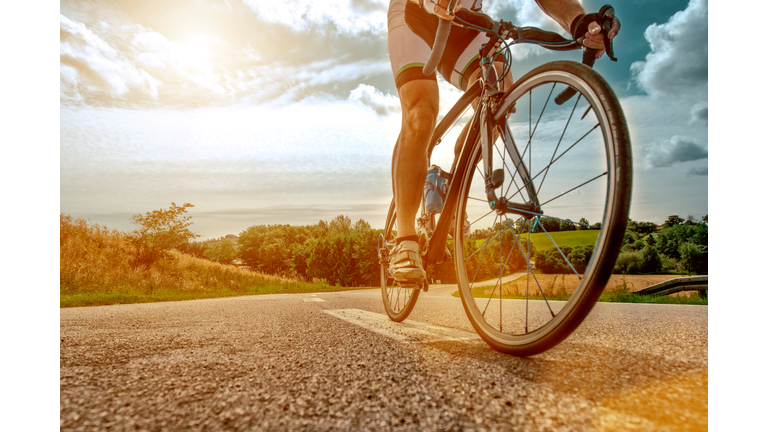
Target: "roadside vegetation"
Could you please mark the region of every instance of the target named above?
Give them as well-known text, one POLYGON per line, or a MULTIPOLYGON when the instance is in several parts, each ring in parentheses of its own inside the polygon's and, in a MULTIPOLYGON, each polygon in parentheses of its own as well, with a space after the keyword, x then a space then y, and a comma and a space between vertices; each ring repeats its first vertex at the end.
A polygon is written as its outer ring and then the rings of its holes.
POLYGON ((60 215, 60 307, 183 300, 255 294, 333 291, 343 289, 329 284, 321 280, 303 280, 243 269, 185 254, 171 248, 173 241, 162 244, 169 237, 153 236, 150 229, 128 234, 66 215, 60 215))
MULTIPOLYGON (((60 302, 62 307, 69 306, 178 300, 269 293, 314 292, 379 286, 379 266, 376 246, 381 230, 374 229, 362 219, 353 224, 349 217, 341 215, 330 221, 304 226, 278 225, 254 225, 235 235, 204 241, 194 241, 199 236, 190 229, 192 221, 186 214, 191 204, 177 205, 173 202, 170 208, 134 215, 130 220, 138 228, 128 234, 66 215, 60 215, 60 302)), ((652 223, 630 221, 614 273, 622 275, 676 275, 707 274, 707 216, 700 223, 690 216, 686 220, 673 215, 660 227, 652 223)), ((588 263, 597 234, 584 218, 578 222, 545 220, 540 222, 562 247, 562 251, 580 272, 588 263)), ((558 251, 550 247, 545 233, 531 233, 531 252, 540 278, 570 273, 558 251)), ((433 282, 456 283, 453 263, 449 261, 437 265, 430 264, 426 270, 433 282)), ((525 257, 516 250, 500 252, 491 246, 491 254, 512 252, 508 260, 509 274, 525 267, 525 257)), ((488 236, 484 230, 476 230, 466 242, 469 249, 488 236)), ((494 276, 498 269, 479 268, 477 274, 494 276)), ((512 231, 506 231, 504 245, 512 245, 512 231)), ((623 294, 617 293, 604 301, 623 301, 623 294)))
MULTIPOLYGON (((559 301, 568 299, 575 289, 579 281, 575 275, 569 274, 545 274, 538 272, 536 276, 537 283, 532 279, 527 282, 525 276, 503 284, 501 290, 497 287, 491 286, 477 287, 472 290, 473 297, 478 298, 499 298, 500 292, 503 299, 523 299, 542 300, 559 301)), ((676 277, 675 275, 614 275, 608 282, 604 291, 598 301, 603 302, 675 304, 708 305, 708 299, 699 297, 698 291, 683 292, 668 296, 659 296, 637 295, 632 293, 645 287, 676 277)), ((457 290, 452 296, 461 297, 457 290)))

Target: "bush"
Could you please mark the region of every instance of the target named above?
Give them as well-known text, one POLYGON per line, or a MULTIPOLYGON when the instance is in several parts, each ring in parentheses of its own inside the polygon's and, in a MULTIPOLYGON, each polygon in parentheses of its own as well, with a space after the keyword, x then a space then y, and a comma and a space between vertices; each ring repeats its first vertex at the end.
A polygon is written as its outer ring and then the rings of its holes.
POLYGON ((706 263, 707 259, 704 251, 704 247, 691 242, 684 242, 679 247, 680 260, 678 263, 678 269, 683 272, 694 273, 706 272, 706 263))
MULTIPOLYGON (((536 253, 536 268, 547 274, 572 273, 573 271, 564 260, 560 252, 556 248, 552 248, 536 253)), ((579 273, 583 273, 585 271, 593 252, 594 247, 590 245, 588 246, 566 247, 561 248, 562 253, 579 273)))
POLYGON ((637 274, 641 273, 643 261, 643 253, 640 251, 622 251, 619 255, 615 264, 613 273, 618 274, 637 274))
POLYGON ((137 225, 139 229, 132 232, 131 240, 136 249, 135 266, 150 266, 160 259, 169 257, 169 253, 171 249, 187 242, 191 239, 200 236, 187 229, 193 223, 189 221, 190 216, 183 216, 189 207, 195 207, 191 204, 186 203, 180 207, 173 203, 168 210, 161 209, 148 212, 144 215, 135 213, 130 219, 133 224, 137 225))
POLYGON ((642 251, 641 272, 646 273, 657 273, 661 271, 662 265, 662 261, 660 256, 656 248, 648 244, 642 251))

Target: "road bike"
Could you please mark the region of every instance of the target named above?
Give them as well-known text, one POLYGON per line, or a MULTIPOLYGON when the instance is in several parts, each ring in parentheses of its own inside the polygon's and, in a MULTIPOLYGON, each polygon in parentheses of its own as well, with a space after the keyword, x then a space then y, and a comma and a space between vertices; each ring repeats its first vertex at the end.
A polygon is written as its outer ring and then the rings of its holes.
MULTIPOLYGON (((591 68, 597 51, 584 49, 583 62, 555 61, 535 68, 504 89, 503 80, 510 67, 510 46, 528 42, 553 50, 583 49, 579 42, 533 27, 518 27, 503 21, 495 21, 486 15, 462 10, 462 17, 440 23, 432 56, 425 66, 425 73, 430 76, 439 60, 447 34, 443 28, 457 25, 485 32, 491 39, 480 51, 481 74, 435 127, 429 146, 430 167, 421 209, 416 221, 424 268, 453 259, 457 286, 466 314, 477 333, 495 350, 519 356, 538 354, 560 343, 576 329, 594 306, 612 273, 622 243, 628 219, 632 181, 632 165, 629 133, 619 100, 604 79, 591 68), (433 150, 442 142, 456 143, 458 150, 448 172, 432 164, 433 150), (577 281, 574 288, 558 283, 558 278, 577 281), (499 74, 492 63, 503 60, 504 68, 499 74), (575 235, 589 245, 571 245, 575 235)), ((383 300, 387 315, 396 322, 408 318, 422 290, 427 292, 430 274, 421 286, 403 286, 392 279, 388 273, 389 257, 397 236, 397 216, 393 199, 378 246, 383 300)), ((608 6, 600 10, 602 28, 609 28, 614 10, 608 6)), ((607 54, 615 60, 610 43, 607 54)))

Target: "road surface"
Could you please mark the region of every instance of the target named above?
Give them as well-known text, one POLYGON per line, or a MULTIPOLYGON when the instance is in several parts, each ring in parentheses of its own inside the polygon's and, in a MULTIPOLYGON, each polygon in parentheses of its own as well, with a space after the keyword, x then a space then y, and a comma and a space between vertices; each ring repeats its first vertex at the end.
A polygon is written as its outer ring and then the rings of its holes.
POLYGON ((451 296, 456 286, 434 286, 420 297, 411 317, 403 323, 391 323, 384 313, 379 289, 315 294, 269 295, 195 301, 60 309, 60 419, 62 431, 95 430, 339 430, 586 431, 708 430, 708 306, 608 304, 600 302, 578 330, 562 344, 543 354, 522 359, 492 351, 473 331, 458 299, 451 296))

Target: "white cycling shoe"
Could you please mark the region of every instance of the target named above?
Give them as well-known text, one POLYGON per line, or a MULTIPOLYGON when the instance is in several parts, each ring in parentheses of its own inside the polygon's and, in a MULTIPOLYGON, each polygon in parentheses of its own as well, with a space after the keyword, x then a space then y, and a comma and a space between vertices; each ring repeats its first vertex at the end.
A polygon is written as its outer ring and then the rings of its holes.
POLYGON ((419 251, 419 244, 415 241, 406 240, 398 244, 394 249, 390 255, 389 273, 401 286, 416 287, 422 283, 426 277, 426 273, 423 267, 421 257, 419 251))

